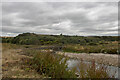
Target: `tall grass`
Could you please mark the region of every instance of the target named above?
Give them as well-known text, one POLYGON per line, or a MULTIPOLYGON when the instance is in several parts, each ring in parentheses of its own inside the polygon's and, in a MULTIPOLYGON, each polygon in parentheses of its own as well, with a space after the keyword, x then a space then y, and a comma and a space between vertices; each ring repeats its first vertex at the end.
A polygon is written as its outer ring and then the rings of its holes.
POLYGON ((45 75, 52 78, 74 78, 78 77, 76 76, 74 71, 71 71, 67 70, 67 64, 66 63, 67 59, 63 60, 62 61, 63 57, 61 56, 56 56, 51 53, 37 53, 34 57, 31 63, 33 68, 40 74, 45 75))
POLYGON ((109 76, 108 71, 106 66, 100 65, 99 66, 99 67, 95 65, 95 61, 92 61, 91 64, 86 64, 81 60, 79 64, 77 65, 78 67, 78 69, 74 67, 74 70, 79 74, 79 78, 114 78, 114 76, 109 76))
POLYGON ((74 67, 73 69, 69 70, 68 67, 67 63, 65 62, 69 59, 67 58, 65 56, 63 61, 63 56, 56 55, 50 52, 43 53, 39 52, 40 53, 35 54, 34 58, 30 61, 30 64, 34 70, 35 69, 39 74, 52 78, 112 78, 108 75, 107 68, 107 67, 100 65, 98 69, 97 66, 96 66, 94 61, 90 64, 85 64, 81 59, 81 61, 78 65, 78 67, 74 67))
POLYGON ((63 51, 68 52, 82 53, 102 53, 115 54, 119 54, 118 49, 118 44, 116 43, 108 43, 110 44, 106 44, 92 45, 73 45, 75 44, 71 45, 66 45, 63 50, 63 51))
POLYGON ((2 52, 3 52, 7 50, 14 49, 18 49, 22 48, 22 46, 14 44, 6 43, 1 43, 2 47, 2 52))
MULTIPOLYGON (((29 62, 29 66, 36 70, 39 74, 44 75, 51 78, 78 78, 77 74, 76 76, 76 71, 79 75, 79 78, 110 78, 110 77, 107 72, 107 69, 105 67, 101 66, 100 68, 96 68, 95 62, 94 62, 91 64, 84 64, 82 60, 80 63, 80 65, 78 65, 80 71, 77 71, 77 68, 74 68, 71 70, 68 69, 68 64, 67 66, 66 61, 69 59, 67 58, 66 58, 63 60, 64 57, 59 55, 57 55, 49 51, 45 52, 42 52, 39 50, 24 49, 23 52, 27 54, 28 56, 32 56, 33 58, 27 61, 27 65, 29 62)), ((4 50, 11 49, 13 48, 16 49, 19 47, 22 47, 20 46, 9 44, 4 44, 3 46, 4 50)))

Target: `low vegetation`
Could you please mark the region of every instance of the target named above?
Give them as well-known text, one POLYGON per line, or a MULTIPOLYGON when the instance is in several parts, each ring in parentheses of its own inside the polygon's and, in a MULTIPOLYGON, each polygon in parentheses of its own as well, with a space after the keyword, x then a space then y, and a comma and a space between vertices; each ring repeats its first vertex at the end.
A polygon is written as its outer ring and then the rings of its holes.
POLYGON ((79 68, 74 67, 74 70, 78 73, 80 78, 114 78, 114 76, 109 76, 108 72, 107 71, 107 67, 103 66, 102 64, 100 65, 98 66, 100 67, 96 66, 95 61, 90 62, 92 63, 86 64, 81 60, 79 64, 76 66, 79 68))
POLYGON ((2 48, 2 52, 12 49, 15 49, 22 48, 22 46, 14 44, 8 43, 0 43, 0 44, 2 48))
POLYGON ((63 51, 68 52, 81 53, 103 53, 107 54, 105 53, 110 54, 120 54, 118 50, 118 43, 117 42, 113 43, 112 42, 107 44, 91 45, 83 45, 85 46, 81 45, 74 44, 70 45, 66 45, 63 49, 63 51))
POLYGON ((58 56, 51 53, 52 52, 43 53, 39 52, 41 53, 37 53, 34 57, 30 63, 31 66, 32 64, 32 68, 36 70, 39 74, 47 76, 50 78, 76 78, 75 72, 73 71, 71 71, 67 70, 67 64, 66 63, 67 59, 62 61, 63 57, 62 56, 58 56))
POLYGON ((114 76, 109 76, 107 71, 107 67, 101 65, 101 66, 98 67, 100 68, 97 68, 94 61, 90 64, 86 64, 81 60, 77 67, 74 67, 74 68, 70 70, 69 68, 68 70, 68 64, 66 64, 66 62, 69 58, 58 55, 56 55, 48 50, 47 52, 42 52, 38 50, 39 51, 35 51, 34 53, 29 51, 29 54, 33 54, 31 53, 35 54, 33 59, 29 61, 28 61, 30 66, 34 69, 40 74, 48 77, 49 78, 114 78, 114 76))
POLYGON ((2 42, 5 43, 21 44, 24 45, 22 44, 27 45, 44 45, 59 44, 63 44, 61 45, 66 44, 74 44, 87 45, 91 45, 104 44, 105 42, 114 41, 118 41, 118 37, 116 36, 90 36, 86 37, 82 36, 75 36, 61 35, 63 34, 57 35, 42 35, 31 33, 25 33, 21 34, 17 35, 19 36, 13 37, 2 38, 2 42))
POLYGON ((6 80, 7 77, 7 79, 14 78, 21 78, 19 79, 24 78, 44 78, 44 76, 42 76, 35 71, 34 69, 30 69, 27 61, 31 59, 31 57, 24 55, 22 53, 23 51, 21 50, 25 48, 25 47, 21 45, 11 44, 5 43, 4 43, 0 44, 1 46, 2 44, 2 65, 1 63, 2 67, 2 78, 6 80))
POLYGON ((102 53, 115 54, 119 54, 118 47, 118 37, 116 36, 90 36, 86 37, 82 36, 75 36, 61 35, 63 34, 57 35, 42 35, 31 33, 24 33, 22 34, 17 35, 19 36, 14 37, 2 38, 2 42, 5 43, 9 43, 23 45, 28 45, 30 46, 26 46, 26 48, 28 47, 32 47, 29 45, 41 46, 44 45, 48 46, 49 45, 61 46, 65 48, 61 48, 64 50, 62 51, 69 52, 84 53, 102 53))
MULTIPOLYGON (((93 60, 92 64, 87 65, 83 63, 83 61, 80 62, 77 68, 74 68, 70 70, 68 68, 68 64, 66 63, 68 59, 67 57, 62 56, 55 54, 55 51, 60 50, 64 51, 65 52, 85 53, 102 53, 115 54, 119 54, 118 47, 118 37, 116 36, 95 36, 89 37, 79 36, 75 36, 61 35, 63 34, 57 35, 40 35, 32 33, 24 33, 19 35, 15 37, 11 37, 5 38, 7 37, 2 37, 2 42, 3 46, 2 47, 2 51, 4 52, 7 50, 12 49, 20 50, 21 54, 22 55, 29 56, 30 59, 26 60, 26 64, 30 67, 28 67, 24 70, 28 71, 32 69, 36 71, 39 74, 47 77, 48 78, 112 78, 108 74, 106 67, 102 66, 101 66, 98 68, 97 69, 95 63, 93 60), (39 49, 46 46, 54 46, 54 48, 53 50, 45 49, 39 49), (80 71, 78 71, 78 68, 79 68, 80 71), (56 47, 59 46, 61 47, 56 47), (58 49, 59 48, 61 49, 58 49)), ((12 50, 14 51, 16 50, 12 50)))

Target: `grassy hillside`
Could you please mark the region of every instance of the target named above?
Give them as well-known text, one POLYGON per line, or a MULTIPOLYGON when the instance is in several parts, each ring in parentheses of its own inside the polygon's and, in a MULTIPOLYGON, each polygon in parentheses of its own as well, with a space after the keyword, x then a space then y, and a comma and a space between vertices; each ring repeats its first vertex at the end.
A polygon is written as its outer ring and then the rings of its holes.
POLYGON ((63 51, 68 52, 82 53, 86 52, 84 53, 104 53, 113 54, 117 54, 119 53, 118 48, 118 37, 116 36, 87 36, 89 37, 81 36, 75 36, 61 35, 63 34, 57 35, 43 35, 31 33, 25 33, 21 34, 17 35, 19 36, 14 37, 10 37, 2 38, 2 42, 5 43, 9 43, 23 45, 36 45, 34 46, 39 45, 37 46, 42 45, 46 46, 50 45, 54 45, 55 47, 60 46, 64 46, 64 48, 62 48, 63 51))
POLYGON ((85 44, 90 45, 95 45, 100 44, 107 43, 111 41, 118 41, 118 37, 116 36, 91 36, 87 37, 81 36, 75 36, 61 35, 63 34, 57 35, 42 35, 31 33, 24 33, 22 34, 17 35, 19 36, 14 37, 2 38, 2 42, 5 43, 21 44, 30 45, 39 45, 54 44, 74 44, 87 45, 85 44))

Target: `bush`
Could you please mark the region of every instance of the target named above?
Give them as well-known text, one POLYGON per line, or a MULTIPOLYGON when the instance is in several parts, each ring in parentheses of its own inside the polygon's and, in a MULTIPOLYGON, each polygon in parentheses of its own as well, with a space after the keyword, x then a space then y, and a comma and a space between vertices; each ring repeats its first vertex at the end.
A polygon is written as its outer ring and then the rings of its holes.
POLYGON ((97 45, 97 43, 91 42, 89 43, 87 44, 89 45, 97 45))
POLYGON ((28 62, 32 68, 33 69, 35 69, 38 73, 47 77, 54 78, 79 78, 77 77, 82 78, 109 78, 110 76, 108 75, 106 67, 105 67, 101 65, 100 66, 99 68, 95 68, 98 66, 95 65, 95 61, 92 62, 92 64, 86 64, 82 62, 84 61, 82 61, 79 63, 77 69, 76 67, 70 70, 69 70, 67 65, 66 62, 68 59, 68 58, 58 55, 55 54, 49 51, 45 53, 44 51, 44 53, 39 50, 26 50, 25 49, 26 53, 30 54, 34 54, 31 56, 35 56, 31 59, 33 60, 28 61, 28 62), (79 72, 78 73, 78 68, 81 71, 79 72), (76 74, 77 73, 79 74, 76 74))
POLYGON ((67 64, 66 63, 67 59, 63 60, 62 61, 63 57, 62 56, 58 57, 60 56, 56 56, 51 53, 38 53, 38 55, 37 53, 32 61, 32 64, 33 68, 37 70, 38 73, 43 74, 49 77, 54 78, 76 78, 75 72, 73 71, 71 71, 67 70, 67 64))
POLYGON ((119 49, 107 49, 103 52, 105 53, 105 52, 109 54, 117 54, 118 53, 117 50, 119 49))
POLYGON ((94 45, 86 45, 82 46, 84 45, 79 45, 71 44, 73 45, 69 44, 71 45, 66 45, 63 49, 63 51, 67 52, 80 53, 101 53, 114 54, 119 54, 118 48, 118 44, 116 43, 110 43, 108 44, 94 45))

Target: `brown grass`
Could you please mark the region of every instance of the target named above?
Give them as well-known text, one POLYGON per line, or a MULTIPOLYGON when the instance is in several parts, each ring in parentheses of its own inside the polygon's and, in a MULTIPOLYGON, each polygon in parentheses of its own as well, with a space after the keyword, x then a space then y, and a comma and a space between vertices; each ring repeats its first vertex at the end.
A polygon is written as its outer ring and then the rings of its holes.
POLYGON ((34 70, 30 69, 28 65, 26 64, 26 60, 31 59, 27 56, 23 55, 21 55, 22 51, 22 48, 20 46, 12 44, 1 44, 3 45, 2 50, 3 50, 2 53, 2 77, 5 78, 40 78, 44 77, 40 75, 34 70))
POLYGON ((100 64, 98 69, 96 65, 95 66, 95 61, 93 60, 91 64, 85 64, 81 58, 80 64, 79 62, 78 67, 80 71, 76 70, 78 69, 76 68, 73 69, 78 73, 80 78, 114 78, 114 76, 109 76, 108 74, 107 67, 102 65, 101 66, 100 64))

